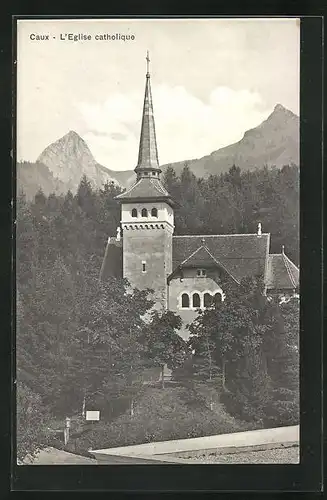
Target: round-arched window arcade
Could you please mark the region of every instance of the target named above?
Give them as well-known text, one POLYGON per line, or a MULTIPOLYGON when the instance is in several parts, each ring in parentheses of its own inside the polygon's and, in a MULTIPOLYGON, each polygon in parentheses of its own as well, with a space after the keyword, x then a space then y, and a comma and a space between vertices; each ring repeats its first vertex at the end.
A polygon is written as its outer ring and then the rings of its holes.
POLYGON ((221 303, 222 301, 222 296, 218 291, 214 296, 214 301, 216 305, 221 303))
POLYGON ((182 296, 182 308, 189 308, 190 305, 189 296, 187 293, 183 293, 182 296))
POLYGON ((156 217, 158 217, 158 212, 157 208, 153 207, 155 208, 152 208, 151 212, 151 216, 156 217))
POLYGON ((192 304, 194 308, 199 308, 200 306, 200 295, 198 293, 194 293, 192 297, 192 304))
POLYGON ((142 217, 147 217, 148 216, 148 212, 146 208, 143 208, 141 213, 142 217))
POLYGON ((132 217, 137 217, 137 210, 138 209, 134 208, 132 210, 132 217))
POLYGON ((205 293, 204 296, 204 307, 206 307, 206 308, 211 306, 213 302, 213 298, 211 294, 209 293, 205 293))

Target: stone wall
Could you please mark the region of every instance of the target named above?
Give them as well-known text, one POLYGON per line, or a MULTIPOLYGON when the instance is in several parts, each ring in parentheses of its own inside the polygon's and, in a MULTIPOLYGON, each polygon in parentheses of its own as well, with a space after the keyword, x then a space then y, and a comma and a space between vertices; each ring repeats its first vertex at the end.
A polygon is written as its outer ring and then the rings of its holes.
POLYGON ((164 227, 151 229, 142 228, 134 229, 124 229, 123 240, 123 276, 129 280, 132 286, 142 290, 148 288, 154 290, 153 299, 163 307, 167 308, 167 276, 172 272, 172 229, 165 223, 164 227), (144 264, 145 270, 142 269, 144 264))

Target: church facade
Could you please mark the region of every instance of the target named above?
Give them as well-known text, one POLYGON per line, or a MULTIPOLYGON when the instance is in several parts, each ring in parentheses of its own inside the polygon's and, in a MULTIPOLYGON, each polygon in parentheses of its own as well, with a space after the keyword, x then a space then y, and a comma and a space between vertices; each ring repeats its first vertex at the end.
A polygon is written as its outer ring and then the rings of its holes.
MULTIPOLYGON (((128 189, 116 197, 121 206, 121 226, 117 231, 117 236, 109 237, 101 270, 101 278, 105 279, 109 276, 128 279, 132 287, 142 289, 152 289, 155 307, 175 311, 181 316, 185 325, 195 318, 198 310, 210 306, 212 301, 219 302, 225 300, 225 294, 221 283, 227 278, 238 284, 243 278, 258 275, 263 275, 266 293, 288 297, 297 293, 299 286, 299 270, 283 251, 279 254, 270 254, 270 234, 262 232, 260 222, 255 234, 232 234, 179 236, 174 234, 174 213, 178 208, 178 200, 173 200, 161 182, 151 90, 149 68, 147 70, 138 160, 135 170, 136 176, 135 183, 128 189)), ((189 335, 185 326, 181 334, 185 339, 189 335)))

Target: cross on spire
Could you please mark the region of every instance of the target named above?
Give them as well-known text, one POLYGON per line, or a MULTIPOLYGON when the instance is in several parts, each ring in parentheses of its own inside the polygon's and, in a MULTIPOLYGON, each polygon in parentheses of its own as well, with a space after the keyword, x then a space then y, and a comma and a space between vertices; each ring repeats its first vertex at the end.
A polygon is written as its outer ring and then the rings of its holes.
POLYGON ((149 52, 147 49, 147 54, 146 58, 147 64, 147 75, 145 76, 149 77, 150 76, 149 69, 150 60, 149 56, 149 52))

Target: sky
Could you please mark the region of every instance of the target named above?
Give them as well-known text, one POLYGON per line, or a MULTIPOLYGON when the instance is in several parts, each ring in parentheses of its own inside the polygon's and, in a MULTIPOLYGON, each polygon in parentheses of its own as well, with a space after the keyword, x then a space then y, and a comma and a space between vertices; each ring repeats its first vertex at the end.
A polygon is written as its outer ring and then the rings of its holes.
POLYGON ((241 139, 245 131, 256 126, 268 117, 278 102, 299 115, 299 82, 300 28, 298 19, 179 19, 43 20, 18 20, 17 33, 17 160, 35 161, 44 148, 73 129, 85 140, 97 162, 113 170, 130 170, 136 167, 144 95, 146 67, 145 52, 149 49, 152 92, 160 164, 201 157, 241 139), (68 33, 91 35, 91 40, 68 40, 68 33), (119 35, 116 39, 96 40, 95 36, 104 35, 119 35), (32 40, 37 35, 49 35, 49 40, 32 40))

